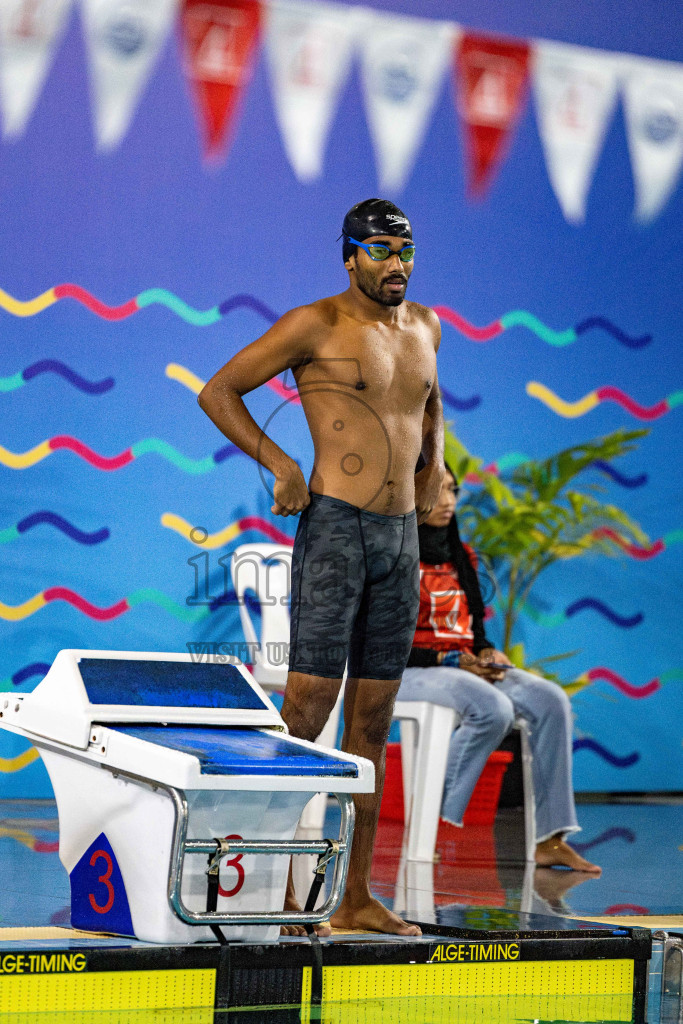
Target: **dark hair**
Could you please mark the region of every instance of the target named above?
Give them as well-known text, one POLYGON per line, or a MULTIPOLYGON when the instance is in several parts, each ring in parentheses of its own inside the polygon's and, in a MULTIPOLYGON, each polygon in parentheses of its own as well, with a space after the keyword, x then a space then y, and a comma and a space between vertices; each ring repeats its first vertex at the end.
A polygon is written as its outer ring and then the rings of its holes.
MULTIPOLYGON (((487 639, 484 626, 485 614, 485 606, 477 572, 460 537, 456 514, 454 514, 448 524, 446 538, 449 552, 460 583, 465 594, 472 619, 472 627, 474 635, 474 652, 488 646, 493 646, 487 639)), ((443 464, 458 486, 458 477, 445 459, 443 464)), ((424 458, 420 454, 416 468, 417 473, 425 466, 424 458)), ((427 524, 423 524, 417 528, 419 534, 427 524)))
MULTIPOLYGON (((449 523, 447 536, 453 562, 460 582, 466 595, 470 612, 475 620, 483 621, 485 614, 485 608, 477 573, 460 537, 456 514, 454 514, 449 523)), ((458 478, 446 461, 444 466, 451 474, 458 486, 458 478)))

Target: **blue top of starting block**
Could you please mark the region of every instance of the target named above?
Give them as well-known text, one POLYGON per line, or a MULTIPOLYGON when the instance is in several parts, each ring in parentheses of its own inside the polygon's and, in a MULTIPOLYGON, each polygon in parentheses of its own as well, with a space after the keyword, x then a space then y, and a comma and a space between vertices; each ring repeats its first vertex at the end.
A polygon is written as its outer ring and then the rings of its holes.
POLYGON ((284 735, 247 728, 137 724, 110 726, 118 732, 195 756, 199 761, 202 775, 234 775, 335 776, 357 777, 359 771, 354 763, 336 756, 301 746, 284 735))
POLYGON ((78 667, 91 705, 115 705, 260 710, 266 709, 267 705, 245 679, 234 664, 206 663, 175 661, 81 658, 78 667))

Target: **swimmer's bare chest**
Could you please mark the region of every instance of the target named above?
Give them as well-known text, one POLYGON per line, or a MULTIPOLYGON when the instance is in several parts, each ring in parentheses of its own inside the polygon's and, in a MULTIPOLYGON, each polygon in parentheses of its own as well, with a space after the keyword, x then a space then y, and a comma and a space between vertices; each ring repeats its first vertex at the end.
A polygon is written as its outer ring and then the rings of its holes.
POLYGON ((422 441, 422 428, 425 404, 435 378, 436 362, 433 339, 424 325, 415 321, 404 325, 362 324, 345 317, 341 324, 331 327, 318 338, 311 359, 294 372, 315 450, 315 462, 309 481, 310 490, 342 499, 367 510, 389 515, 403 514, 414 509, 414 472, 422 441))

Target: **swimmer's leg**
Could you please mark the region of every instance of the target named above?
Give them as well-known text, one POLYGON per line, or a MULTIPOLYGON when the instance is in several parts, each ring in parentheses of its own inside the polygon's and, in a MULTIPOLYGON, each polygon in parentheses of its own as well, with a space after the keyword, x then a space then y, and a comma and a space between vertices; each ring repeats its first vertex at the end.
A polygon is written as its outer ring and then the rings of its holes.
POLYGON ((346 752, 367 758, 374 763, 376 783, 374 793, 355 793, 356 822, 346 890, 341 906, 331 919, 331 924, 336 928, 357 929, 410 936, 422 934, 418 927, 409 925, 374 898, 370 891, 370 872, 384 781, 386 746, 392 719, 395 698, 401 679, 388 680, 347 678, 344 701, 344 715, 345 725, 342 748, 346 752))
MULTIPOLYGON (((281 714, 289 729, 290 735, 314 742, 325 725, 336 702, 342 682, 342 678, 331 678, 296 672, 289 672, 284 701, 281 714)), ((284 906, 286 910, 300 910, 301 906, 295 897, 291 863, 288 879, 284 906)), ((306 932, 302 925, 287 925, 281 927, 281 934, 305 936, 306 932)), ((327 923, 315 926, 316 933, 321 936, 330 935, 331 929, 327 923)))

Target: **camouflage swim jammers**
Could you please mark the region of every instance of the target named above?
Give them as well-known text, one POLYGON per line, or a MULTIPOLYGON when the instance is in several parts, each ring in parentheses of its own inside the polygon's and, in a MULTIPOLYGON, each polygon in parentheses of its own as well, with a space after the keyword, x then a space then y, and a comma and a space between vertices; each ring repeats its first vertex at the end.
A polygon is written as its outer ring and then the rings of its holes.
POLYGON ((419 561, 416 511, 392 516, 369 512, 335 497, 311 493, 311 503, 301 514, 293 550, 289 671, 341 679, 348 656, 348 676, 388 680, 401 678, 413 642, 419 604, 419 561))

